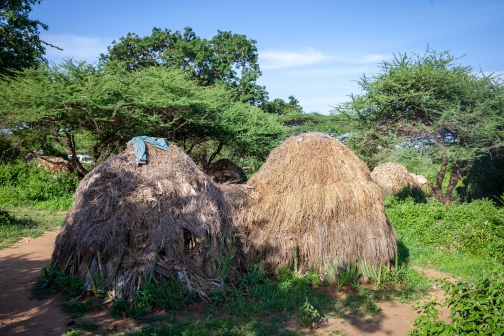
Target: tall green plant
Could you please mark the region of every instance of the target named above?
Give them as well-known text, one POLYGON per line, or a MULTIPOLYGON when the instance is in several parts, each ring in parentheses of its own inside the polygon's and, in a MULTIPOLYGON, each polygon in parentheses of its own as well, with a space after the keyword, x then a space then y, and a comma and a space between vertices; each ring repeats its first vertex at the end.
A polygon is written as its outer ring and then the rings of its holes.
POLYGON ((380 159, 380 155, 401 148, 409 147, 425 151, 440 165, 434 190, 435 198, 444 203, 452 200, 452 193, 458 182, 466 176, 471 165, 479 158, 504 146, 504 86, 498 77, 492 75, 474 74, 471 67, 458 64, 458 60, 447 51, 438 52, 428 48, 424 54, 407 53, 395 55, 392 61, 384 61, 380 66, 380 72, 373 77, 362 76, 358 82, 364 94, 351 96, 351 101, 336 107, 335 114, 345 115, 358 125, 350 144, 367 158, 373 167, 380 159), (450 169, 448 187, 443 195, 442 182, 450 169))
POLYGON ((93 158, 97 162, 105 159, 122 146, 133 136, 145 134, 164 137, 178 145, 189 154, 213 148, 208 158, 211 162, 223 148, 228 148, 238 155, 245 155, 265 157, 283 136, 282 126, 276 122, 275 117, 249 105, 235 102, 232 92, 222 85, 202 87, 190 80, 178 68, 150 67, 140 71, 126 71, 126 64, 111 62, 99 68, 85 63, 75 63, 70 60, 56 66, 45 66, 38 69, 27 69, 17 73, 16 78, 0 82, 0 114, 6 116, 5 127, 15 134, 22 134, 34 128, 50 130, 54 141, 58 142, 68 154, 73 154, 72 167, 85 176, 88 170, 76 159, 76 137, 84 133, 91 134, 93 158))
POLYGON ((414 308, 422 315, 414 321, 413 329, 410 331, 410 335, 504 335, 504 310, 502 306, 504 301, 504 279, 502 274, 493 273, 484 276, 481 280, 474 284, 463 281, 453 283, 447 280, 441 281, 442 287, 445 291, 446 299, 441 301, 436 299, 422 304, 417 304, 414 308), (440 319, 439 307, 446 307, 450 308, 450 322, 446 322, 440 319))

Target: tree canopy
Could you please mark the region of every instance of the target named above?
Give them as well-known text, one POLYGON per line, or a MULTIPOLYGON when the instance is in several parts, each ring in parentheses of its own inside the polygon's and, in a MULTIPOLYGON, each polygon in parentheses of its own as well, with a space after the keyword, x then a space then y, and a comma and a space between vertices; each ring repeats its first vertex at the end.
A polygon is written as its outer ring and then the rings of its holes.
POLYGON ((391 62, 383 62, 379 73, 371 77, 364 76, 358 81, 363 93, 352 97, 351 101, 338 106, 334 113, 346 116, 361 129, 353 138, 354 144, 372 165, 381 159, 377 155, 387 150, 409 147, 425 151, 440 164, 435 191, 436 197, 441 201, 445 202, 452 199, 452 192, 457 183, 477 159, 504 146, 504 87, 498 77, 481 73, 474 73, 471 67, 457 64, 458 60, 447 51, 439 52, 428 49, 423 55, 415 54, 397 54, 391 62), (451 170, 449 182, 445 196, 442 191, 442 183, 448 168, 451 170))
POLYGON ((129 69, 137 70, 154 66, 173 67, 181 69, 201 86, 209 86, 221 82, 235 93, 237 100, 257 105, 264 103, 267 99, 267 93, 264 88, 256 84, 256 80, 261 74, 258 62, 258 54, 255 40, 248 39, 245 35, 234 34, 230 32, 220 31, 212 38, 208 40, 197 36, 190 27, 185 28, 184 32, 165 30, 154 27, 150 36, 141 37, 133 33, 129 33, 117 42, 113 41, 106 54, 101 54, 101 62, 105 63, 113 60, 125 62, 129 69))
POLYGON ((48 26, 37 20, 30 19, 29 15, 32 10, 32 6, 41 2, 41 0, 0 0, 0 74, 5 75, 10 75, 12 70, 18 70, 28 67, 32 67, 44 62, 45 46, 54 46, 41 40, 39 36, 39 28, 47 30, 48 26))
POLYGON ((14 133, 26 132, 36 128, 50 131, 54 140, 59 142, 68 153, 73 155, 73 165, 83 176, 88 172, 76 159, 76 135, 85 130, 93 139, 93 156, 96 161, 104 159, 134 136, 144 134, 164 137, 182 147, 187 153, 202 152, 211 148, 210 161, 225 147, 235 154, 244 153, 265 157, 283 134, 283 130, 274 118, 256 107, 234 101, 230 92, 222 85, 202 87, 187 78, 180 68, 148 67, 140 71, 126 71, 127 65, 119 62, 109 62, 106 66, 100 67, 68 61, 59 66, 43 66, 37 69, 26 69, 17 73, 15 77, 0 82, 0 114, 7 116, 5 125, 14 133))

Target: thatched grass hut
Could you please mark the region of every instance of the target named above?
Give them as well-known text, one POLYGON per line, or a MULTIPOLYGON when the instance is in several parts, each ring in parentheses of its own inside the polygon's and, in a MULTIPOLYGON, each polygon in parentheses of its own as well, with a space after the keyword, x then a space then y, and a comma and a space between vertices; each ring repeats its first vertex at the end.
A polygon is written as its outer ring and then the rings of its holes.
POLYGON ((414 180, 416 184, 417 187, 422 190, 425 194, 429 195, 432 194, 432 190, 434 189, 433 185, 429 182, 425 176, 418 174, 410 173, 410 175, 414 180))
POLYGON ((242 168, 230 160, 228 159, 220 159, 215 162, 211 163, 205 171, 208 175, 212 177, 214 181, 220 184, 225 183, 242 184, 247 182, 247 178, 245 173, 242 168))
POLYGON ((37 156, 36 158, 37 164, 40 168, 41 167, 47 171, 52 172, 68 172, 69 170, 69 162, 63 158, 59 157, 47 156, 37 156))
POLYGON ((371 173, 372 179, 377 183, 381 190, 384 196, 396 193, 397 192, 406 187, 417 187, 417 183, 414 177, 412 177, 405 167, 398 163, 392 162, 386 162, 375 167, 371 173))
POLYGON ((235 221, 243 234, 249 237, 244 244, 244 250, 249 264, 254 262, 256 256, 265 261, 272 270, 284 265, 292 267, 296 264, 300 272, 313 268, 323 273, 327 264, 337 258, 340 265, 344 267, 353 261, 362 260, 375 266, 388 263, 393 259, 396 245, 395 234, 386 216, 381 192, 375 183, 371 180, 368 168, 350 149, 332 137, 322 134, 314 133, 290 137, 282 145, 271 152, 266 162, 247 184, 254 192, 248 192, 245 203, 235 221))
POLYGON ((170 153, 147 144, 148 164, 137 166, 133 146, 128 147, 125 151, 96 167, 83 179, 77 190, 74 203, 62 226, 52 257, 52 264, 60 270, 84 277, 88 288, 97 287, 116 291, 117 296, 127 295, 153 277, 176 277, 189 288, 197 291, 204 296, 206 291, 222 287, 226 273, 230 279, 239 278, 237 267, 238 262, 237 247, 239 243, 234 241, 235 230, 228 219, 226 205, 222 193, 214 184, 210 177, 203 173, 186 154, 173 145, 170 153))

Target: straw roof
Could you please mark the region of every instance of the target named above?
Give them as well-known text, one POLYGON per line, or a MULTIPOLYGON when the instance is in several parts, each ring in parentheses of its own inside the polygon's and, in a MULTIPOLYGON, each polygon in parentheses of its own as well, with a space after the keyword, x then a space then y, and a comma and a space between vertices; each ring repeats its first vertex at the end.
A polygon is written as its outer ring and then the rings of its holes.
POLYGON ((253 263, 256 257, 267 261, 268 266, 273 269, 286 265, 292 267, 296 258, 299 272, 305 271, 313 267, 323 273, 325 266, 337 256, 339 263, 343 266, 360 259, 376 266, 389 263, 395 252, 395 234, 387 219, 380 190, 371 179, 367 166, 347 147, 332 137, 317 133, 289 137, 282 145, 271 152, 266 162, 247 184, 255 192, 249 192, 243 207, 234 220, 240 231, 249 238, 244 242, 243 248, 249 264, 253 263))
POLYGON ((417 183, 414 177, 412 177, 405 167, 398 163, 392 162, 386 162, 374 168, 371 174, 372 179, 376 182, 382 191, 384 196, 396 193, 405 187, 416 187, 417 183))
POLYGON ((36 159, 39 167, 41 167, 46 170, 52 172, 52 171, 56 172, 59 171, 68 172, 69 170, 68 165, 68 161, 63 158, 59 157, 47 156, 37 156, 36 159))
POLYGON ((206 291, 223 287, 223 280, 219 272, 225 268, 226 258, 234 261, 227 279, 235 279, 239 276, 237 268, 239 242, 234 242, 235 231, 227 217, 228 211, 221 191, 216 187, 210 177, 203 173, 185 153, 172 144, 172 152, 163 151, 147 144, 148 164, 136 166, 133 146, 95 168, 82 180, 75 195, 75 200, 58 236, 52 258, 53 265, 66 272, 84 277, 88 288, 96 286, 99 278, 100 287, 115 291, 120 296, 128 294, 153 276, 166 277, 174 275, 190 289, 194 289, 204 296, 206 291))
POLYGON ((230 160, 228 159, 220 159, 215 162, 211 163, 205 171, 208 175, 212 177, 215 182, 220 183, 232 183, 241 184, 247 182, 247 178, 242 168, 230 160))
POLYGON ((426 193, 427 194, 431 194, 433 189, 434 189, 433 185, 429 182, 425 176, 417 174, 411 173, 410 174, 410 175, 414 180, 416 184, 416 186, 426 193))

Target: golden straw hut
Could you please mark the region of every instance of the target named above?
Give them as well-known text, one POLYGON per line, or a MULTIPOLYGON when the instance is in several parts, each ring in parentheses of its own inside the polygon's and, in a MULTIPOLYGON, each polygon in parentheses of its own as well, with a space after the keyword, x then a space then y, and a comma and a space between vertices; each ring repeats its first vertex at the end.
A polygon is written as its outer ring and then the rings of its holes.
POLYGON ((195 290, 204 296, 206 291, 222 288, 225 277, 232 279, 239 279, 237 244, 234 240, 235 230, 228 219, 226 205, 222 193, 214 184, 210 177, 202 172, 188 156, 174 145, 170 145, 172 151, 168 152, 147 144, 148 163, 137 166, 133 146, 129 146, 125 151, 99 165, 84 178, 77 189, 74 203, 62 226, 52 257, 52 263, 57 269, 84 277, 87 288, 98 287, 113 291, 120 296, 127 295, 154 277, 176 277, 191 290, 195 290))
POLYGON ((236 225, 247 239, 243 248, 249 264, 254 262, 256 257, 267 262, 268 267, 275 269, 281 266, 294 266, 301 272, 314 268, 323 273, 327 264, 337 258, 340 266, 344 267, 355 261, 362 260, 372 265, 388 264, 393 259, 396 245, 395 234, 386 216, 381 192, 376 184, 371 180, 368 168, 351 150, 334 138, 320 133, 310 133, 288 138, 282 145, 271 152, 267 160, 256 174, 246 183, 251 189, 247 192, 241 190, 242 198, 246 199, 235 221, 236 225))
POLYGON ((397 192, 406 187, 417 187, 417 183, 414 177, 412 177, 405 167, 398 163, 392 162, 388 162, 381 164, 374 168, 371 174, 372 179, 377 183, 381 190, 384 196, 396 193, 397 192))
POLYGON ((429 182, 425 176, 417 174, 411 173, 410 172, 410 176, 414 179, 417 187, 422 190, 425 194, 429 195, 432 194, 432 190, 434 189, 433 185, 429 182))

